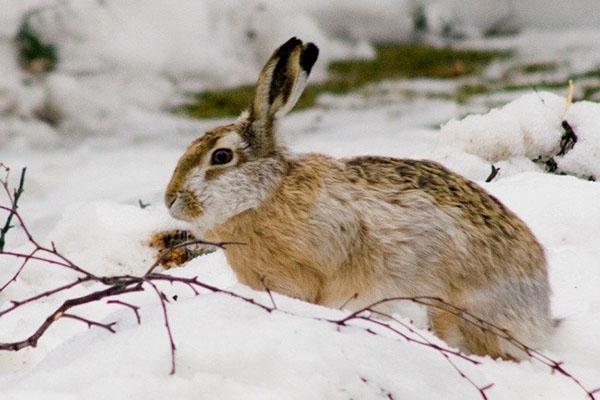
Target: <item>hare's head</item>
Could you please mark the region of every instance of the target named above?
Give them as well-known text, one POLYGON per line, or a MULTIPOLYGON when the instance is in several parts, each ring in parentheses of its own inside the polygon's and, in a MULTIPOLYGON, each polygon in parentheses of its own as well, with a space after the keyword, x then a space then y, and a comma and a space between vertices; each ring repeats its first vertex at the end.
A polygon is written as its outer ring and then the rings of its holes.
POLYGON ((318 56, 318 48, 312 43, 305 44, 293 37, 275 51, 261 72, 250 108, 234 123, 213 129, 194 141, 179 160, 166 191, 165 202, 173 217, 192 222, 201 230, 207 230, 248 209, 256 207, 276 187, 287 168, 283 150, 277 145, 274 130, 275 120, 284 115, 293 107, 303 90, 308 76, 318 56))

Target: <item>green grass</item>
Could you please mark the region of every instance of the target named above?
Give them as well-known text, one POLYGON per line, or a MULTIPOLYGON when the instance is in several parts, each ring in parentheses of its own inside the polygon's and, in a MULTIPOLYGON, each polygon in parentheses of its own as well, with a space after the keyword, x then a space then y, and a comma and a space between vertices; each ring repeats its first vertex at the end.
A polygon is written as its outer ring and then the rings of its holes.
POLYGON ((56 46, 52 43, 47 43, 43 41, 41 37, 30 25, 27 20, 21 24, 15 39, 17 46, 19 61, 22 68, 31 73, 42 73, 54 70, 58 61, 58 54, 56 46))
POLYGON ((600 92, 600 86, 586 86, 582 88, 582 93, 583 91, 582 98, 585 100, 598 100, 598 95, 600 92))
POLYGON ((466 85, 459 87, 456 91, 454 95, 454 100, 460 104, 464 104, 473 96, 481 95, 483 94, 487 94, 493 91, 493 89, 490 85, 481 83, 480 84, 470 85, 466 85))
MULTIPOLYGON (((564 90, 566 96, 568 85, 568 80, 561 80, 559 81, 544 81, 531 85, 493 85, 481 84, 470 86, 462 86, 457 92, 453 99, 460 103, 465 103, 469 100, 471 96, 495 93, 508 92, 527 91, 560 90, 564 90)), ((600 84, 598 85, 585 85, 581 87, 581 95, 576 97, 573 101, 588 100, 598 101, 600 91, 600 84)))
MULTIPOLYGON (((332 62, 329 66, 329 77, 326 81, 308 86, 295 107, 298 110, 314 106, 319 95, 323 93, 342 94, 355 91, 373 82, 406 78, 452 78, 480 73, 492 60, 509 56, 508 52, 482 50, 464 50, 449 48, 440 48, 423 45, 395 44, 383 44, 376 47, 376 57, 371 60, 349 60, 332 62)), ((177 107, 175 111, 197 118, 219 118, 237 115, 250 104, 253 94, 254 86, 242 86, 229 89, 205 91, 195 95, 190 103, 177 107)))
MULTIPOLYGON (((460 104, 464 104, 468 102, 472 96, 483 95, 494 93, 528 91, 535 91, 563 89, 566 91, 568 86, 568 80, 562 81, 544 81, 533 84, 504 84, 501 82, 494 82, 482 83, 471 85, 465 85, 458 88, 454 95, 453 99, 460 104)), ((590 92, 589 95, 594 94, 590 92)))
POLYGON ((558 64, 551 62, 546 63, 536 63, 526 64, 521 67, 521 71, 526 74, 540 73, 545 72, 555 72, 558 68, 558 64))

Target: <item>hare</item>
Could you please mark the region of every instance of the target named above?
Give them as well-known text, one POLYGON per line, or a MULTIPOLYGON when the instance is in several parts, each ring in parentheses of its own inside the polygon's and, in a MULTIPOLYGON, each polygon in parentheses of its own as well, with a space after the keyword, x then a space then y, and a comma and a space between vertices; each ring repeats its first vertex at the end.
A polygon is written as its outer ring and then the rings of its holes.
MULTIPOLYGON (((261 71, 251 106, 236 122, 210 130, 190 144, 179 161, 166 190, 165 203, 173 217, 190 222, 196 236, 209 240, 245 242, 245 246, 228 246, 224 252, 239 281, 257 290, 271 290, 316 304, 339 307, 352 297, 356 299, 349 305, 355 309, 383 298, 398 296, 434 296, 507 330, 516 338, 534 346, 542 345, 553 327, 549 307, 550 291, 543 249, 525 223, 499 201, 474 183, 434 162, 369 156, 339 159, 320 154, 290 154, 278 140, 275 131, 276 121, 290 110, 299 98, 318 53, 316 45, 292 38, 275 51, 261 71)), ((449 344, 469 353, 522 360, 526 355, 510 344, 443 309, 429 307, 427 314, 434 332, 449 344)))

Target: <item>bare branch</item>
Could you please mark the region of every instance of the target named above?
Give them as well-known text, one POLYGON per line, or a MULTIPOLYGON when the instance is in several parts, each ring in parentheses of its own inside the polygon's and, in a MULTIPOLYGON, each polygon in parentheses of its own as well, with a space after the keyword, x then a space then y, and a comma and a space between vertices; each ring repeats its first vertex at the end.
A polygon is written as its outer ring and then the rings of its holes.
POLYGON ((23 270, 26 265, 35 255, 39 250, 38 248, 34 248, 29 254, 25 256, 23 261, 19 268, 17 270, 15 274, 1 287, 0 288, 0 293, 8 287, 11 283, 16 282, 17 278, 23 270))
POLYGON ((0 252, 3 251, 5 244, 5 237, 8 232, 12 227, 11 222, 17 211, 19 199, 23 192, 24 188, 24 184, 25 178, 26 168, 23 168, 21 172, 18 188, 14 192, 13 196, 11 196, 10 191, 8 187, 8 177, 9 169, 5 167, 7 172, 6 177, 1 183, 5 190, 11 202, 11 209, 3 227, 0 230, 0 252))
POLYGON ((176 370, 175 358, 176 348, 169 322, 168 314, 166 305, 168 301, 167 300, 166 295, 150 280, 145 281, 151 286, 156 293, 158 295, 163 313, 164 321, 164 325, 167 332, 170 346, 171 358, 171 369, 170 373, 171 375, 175 374, 176 370))
POLYGON ((141 324, 141 317, 139 312, 140 308, 139 306, 136 306, 126 302, 119 300, 109 300, 108 299, 107 304, 118 304, 126 307, 130 309, 134 312, 138 325, 141 324))
POLYGON ((400 301, 407 301, 436 308, 450 313, 477 327, 498 337, 506 341, 519 349, 535 360, 550 368, 551 372, 558 372, 582 389, 591 400, 595 399, 594 393, 586 388, 579 379, 563 367, 563 362, 552 359, 541 352, 529 346, 520 340, 516 338, 506 329, 489 322, 465 310, 451 304, 438 297, 426 296, 420 296, 416 297, 395 297, 383 299, 354 312, 339 320, 333 320, 332 322, 344 325, 347 322, 360 317, 360 314, 366 311, 373 311, 374 307, 386 303, 400 301))
POLYGON ((107 324, 101 323, 82 317, 73 314, 63 313, 57 318, 69 318, 77 320, 85 323, 89 326, 87 327, 90 328, 94 326, 105 329, 111 332, 112 333, 116 333, 116 332, 113 327, 116 323, 117 322, 112 322, 107 324))
POLYGON ((51 296, 57 293, 66 291, 67 290, 86 282, 90 281, 90 278, 80 278, 72 282, 43 292, 25 299, 21 300, 15 300, 11 301, 12 305, 4 310, 0 311, 0 317, 5 315, 26 304, 28 304, 40 299, 51 296))
POLYGON ((113 286, 104 290, 98 291, 79 297, 67 300, 49 316, 46 319, 42 324, 32 335, 25 339, 20 341, 8 343, 0 343, 0 350, 8 350, 17 351, 27 347, 36 347, 39 340, 51 325, 61 318, 67 310, 77 306, 94 302, 108 297, 142 290, 141 284, 129 286, 113 286))

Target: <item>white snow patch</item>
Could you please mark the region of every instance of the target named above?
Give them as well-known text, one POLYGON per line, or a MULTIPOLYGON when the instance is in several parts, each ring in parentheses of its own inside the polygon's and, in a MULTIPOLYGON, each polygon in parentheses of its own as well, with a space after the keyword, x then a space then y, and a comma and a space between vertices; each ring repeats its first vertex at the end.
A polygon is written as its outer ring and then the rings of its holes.
POLYGON ((498 109, 494 109, 483 115, 470 115, 461 120, 452 119, 441 128, 441 142, 470 154, 476 155, 492 163, 498 163, 505 167, 511 165, 516 166, 522 171, 536 168, 533 163, 525 161, 539 159, 545 160, 552 157, 558 166, 558 171, 583 177, 600 177, 600 137, 598 133, 600 126, 600 105, 586 101, 576 102, 567 107, 566 99, 550 93, 544 92, 525 95, 498 109), (562 125, 562 121, 567 121, 577 136, 577 141, 572 149, 567 151, 564 155, 559 155, 561 138, 566 132, 562 125))

